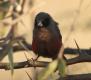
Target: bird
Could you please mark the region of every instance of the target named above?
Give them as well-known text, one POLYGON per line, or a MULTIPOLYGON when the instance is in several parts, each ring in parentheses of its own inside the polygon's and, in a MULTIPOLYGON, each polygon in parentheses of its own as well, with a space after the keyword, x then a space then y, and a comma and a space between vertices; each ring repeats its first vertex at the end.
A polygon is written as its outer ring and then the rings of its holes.
POLYGON ((63 44, 62 41, 62 36, 60 31, 58 27, 58 23, 51 17, 49 13, 44 12, 40 12, 35 16, 34 25, 33 32, 32 47, 33 52, 37 55, 39 56, 37 58, 40 56, 47 58, 50 58, 54 60, 55 59, 57 59, 59 52, 63 44))

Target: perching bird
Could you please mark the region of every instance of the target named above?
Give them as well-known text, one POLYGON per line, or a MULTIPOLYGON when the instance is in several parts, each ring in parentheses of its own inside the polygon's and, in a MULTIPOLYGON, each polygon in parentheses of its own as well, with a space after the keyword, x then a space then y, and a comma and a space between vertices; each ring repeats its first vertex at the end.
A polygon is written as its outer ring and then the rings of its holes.
POLYGON ((62 42, 62 37, 59 29, 58 26, 57 22, 55 22, 53 18, 47 13, 43 12, 40 12, 40 13, 36 15, 34 24, 33 35, 32 48, 33 52, 39 56, 41 56, 49 58, 56 59, 59 53, 60 48, 61 50, 62 42))

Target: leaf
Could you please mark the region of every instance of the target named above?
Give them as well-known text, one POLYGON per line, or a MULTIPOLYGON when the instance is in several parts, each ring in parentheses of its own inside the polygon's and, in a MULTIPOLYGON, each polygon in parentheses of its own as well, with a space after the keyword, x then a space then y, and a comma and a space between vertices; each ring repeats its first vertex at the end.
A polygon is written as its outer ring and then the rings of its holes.
POLYGON ((1 52, 2 54, 0 54, 0 62, 7 55, 11 47, 12 48, 12 45, 14 42, 11 38, 12 38, 13 34, 12 34, 13 28, 12 27, 8 34, 7 35, 4 40, 3 43, 6 43, 2 46, 3 49, 2 52, 1 52), (11 40, 10 39, 11 39, 11 40))
POLYGON ((59 60, 55 60, 49 64, 38 76, 38 80, 44 80, 48 78, 52 73, 53 75, 53 72, 57 69, 58 61, 59 60))
POLYGON ((66 72, 66 64, 65 60, 61 59, 59 59, 58 64, 58 68, 59 72, 62 77, 65 77, 66 73, 65 70, 66 72))
POLYGON ((9 49, 8 52, 8 57, 10 65, 11 73, 13 75, 14 70, 13 57, 13 52, 12 43, 10 41, 9 45, 10 44, 9 48, 7 49, 9 49))

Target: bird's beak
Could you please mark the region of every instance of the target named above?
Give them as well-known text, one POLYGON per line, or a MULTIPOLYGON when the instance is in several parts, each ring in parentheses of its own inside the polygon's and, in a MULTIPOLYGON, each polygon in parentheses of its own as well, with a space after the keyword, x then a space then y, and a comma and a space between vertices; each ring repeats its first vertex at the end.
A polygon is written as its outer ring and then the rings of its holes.
POLYGON ((41 21, 38 23, 38 26, 42 27, 43 25, 41 21))

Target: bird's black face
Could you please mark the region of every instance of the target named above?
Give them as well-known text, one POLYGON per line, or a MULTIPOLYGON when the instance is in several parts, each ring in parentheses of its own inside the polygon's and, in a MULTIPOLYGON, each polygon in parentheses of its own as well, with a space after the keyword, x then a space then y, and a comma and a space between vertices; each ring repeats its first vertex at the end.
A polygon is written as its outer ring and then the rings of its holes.
POLYGON ((36 16, 35 21, 35 27, 40 28, 44 27, 48 27, 48 26, 50 23, 51 18, 48 14, 48 13, 41 12, 36 16))

